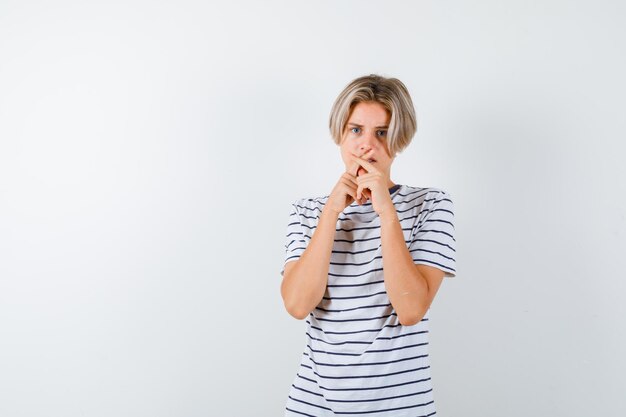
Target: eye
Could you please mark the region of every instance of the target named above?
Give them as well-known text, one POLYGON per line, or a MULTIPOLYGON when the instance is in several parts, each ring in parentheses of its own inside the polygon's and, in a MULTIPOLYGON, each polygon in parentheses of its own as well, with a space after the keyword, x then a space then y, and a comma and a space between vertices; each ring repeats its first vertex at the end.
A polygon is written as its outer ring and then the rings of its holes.
POLYGON ((350 129, 351 132, 357 134, 355 133, 360 133, 360 128, 356 127, 354 127, 350 129))
POLYGON ((385 130, 381 130, 377 131, 377 136, 381 137, 385 137, 387 135, 387 131, 385 130))

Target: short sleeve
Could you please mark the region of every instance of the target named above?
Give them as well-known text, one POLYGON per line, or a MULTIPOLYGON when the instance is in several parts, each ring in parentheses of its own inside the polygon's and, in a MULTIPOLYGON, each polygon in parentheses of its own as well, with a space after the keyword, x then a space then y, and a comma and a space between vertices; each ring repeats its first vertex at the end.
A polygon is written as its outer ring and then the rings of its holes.
POLYGON ((446 277, 454 277, 456 273, 455 267, 456 243, 454 229, 454 206, 450 195, 444 191, 439 190, 428 194, 424 200, 420 214, 412 232, 412 237, 409 248, 414 263, 432 266, 443 270, 446 277))
POLYGON ((304 229, 300 221, 300 217, 296 203, 293 203, 292 206, 288 221, 286 233, 285 256, 283 267, 281 270, 281 277, 284 273, 284 267, 288 262, 299 259, 306 248, 307 244, 305 238, 304 229))

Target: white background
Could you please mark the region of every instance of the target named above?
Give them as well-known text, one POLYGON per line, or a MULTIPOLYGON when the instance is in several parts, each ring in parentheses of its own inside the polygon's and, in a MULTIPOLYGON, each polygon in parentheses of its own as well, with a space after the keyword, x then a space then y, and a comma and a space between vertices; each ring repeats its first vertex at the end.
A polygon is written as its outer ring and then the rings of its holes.
POLYGON ((626 416, 626 367, 625 186, 626 8, 623 1, 264 1, 236 2, 174 1, 40 2, 0 1, 0 416, 280 416, 304 346, 304 323, 288 316, 279 293, 289 204, 297 198, 328 195, 344 167, 326 126, 332 101, 349 81, 368 72, 397 77, 410 88, 420 126, 412 145, 395 160, 391 177, 396 183, 443 188, 452 195, 456 207, 457 277, 445 280, 431 309, 431 360, 438 416, 626 416))

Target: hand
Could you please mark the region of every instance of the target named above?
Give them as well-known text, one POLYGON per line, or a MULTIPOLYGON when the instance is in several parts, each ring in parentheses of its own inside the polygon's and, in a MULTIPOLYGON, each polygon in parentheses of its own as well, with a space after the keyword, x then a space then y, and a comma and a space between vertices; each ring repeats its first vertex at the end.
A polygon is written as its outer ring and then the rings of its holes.
MULTIPOLYGON (((364 189, 361 195, 355 198, 358 204, 360 205, 364 204, 367 200, 371 198, 371 194, 368 189, 364 189)), ((356 178, 358 177, 359 169, 362 168, 358 160, 354 160, 349 169, 348 172, 352 174, 356 178)), ((370 157, 374 150, 375 149, 371 149, 360 154, 360 158, 366 159, 370 157)), ((358 184, 356 184, 356 185, 358 189, 358 184)), ((354 156, 356 154, 351 154, 354 156)))
MULTIPOLYGON (((343 173, 339 180, 333 189, 325 206, 336 214, 340 213, 355 200, 359 204, 364 204, 370 196, 369 190, 364 190, 363 195, 357 198, 357 186, 358 188, 356 173, 359 167, 358 163, 355 161, 347 171, 343 173)), ((362 154, 362 156, 366 156, 368 154, 362 154)))
POLYGON ((388 179, 386 175, 371 164, 365 158, 352 154, 354 161, 358 165, 356 170, 358 173, 358 167, 362 167, 366 173, 356 177, 357 188, 355 199, 359 201, 365 196, 372 199, 372 205, 375 212, 380 215, 383 211, 395 209, 388 190, 388 179))

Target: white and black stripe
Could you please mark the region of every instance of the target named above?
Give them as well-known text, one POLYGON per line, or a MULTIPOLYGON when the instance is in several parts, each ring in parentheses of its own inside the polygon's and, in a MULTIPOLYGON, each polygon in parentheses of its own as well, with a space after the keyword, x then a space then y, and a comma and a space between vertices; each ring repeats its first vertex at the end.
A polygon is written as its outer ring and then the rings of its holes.
MULTIPOLYGON (((354 202, 341 213, 337 222, 326 291, 320 303, 307 318, 306 343, 299 369, 289 393, 285 412, 286 416, 378 416, 408 417, 431 416, 436 413, 433 396, 428 351, 428 312, 420 322, 412 326, 401 325, 385 291, 383 272, 379 219, 370 202, 360 206, 354 202)), ((400 185, 389 189, 399 218, 407 246, 415 263, 438 267, 449 277, 455 276, 454 210, 450 196, 444 190, 400 185)), ((307 247, 328 196, 310 199, 300 199, 293 203, 287 230, 285 263, 298 259, 307 247)))

